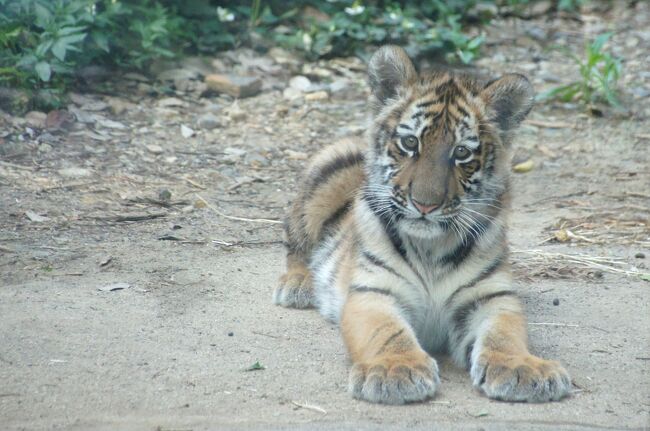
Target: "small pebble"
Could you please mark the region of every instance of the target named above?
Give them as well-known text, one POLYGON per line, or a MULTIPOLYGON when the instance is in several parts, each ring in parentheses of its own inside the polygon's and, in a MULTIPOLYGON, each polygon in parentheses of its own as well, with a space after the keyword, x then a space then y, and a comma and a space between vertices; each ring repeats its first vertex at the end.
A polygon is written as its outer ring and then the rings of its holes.
POLYGON ((645 257, 645 254, 641 252, 635 254, 635 258, 642 259, 646 258, 645 257))
POLYGON ((557 298, 555 298, 552 303, 553 303, 554 306, 558 306, 560 304, 560 300, 557 298))
POLYGON ((161 189, 159 192, 158 196, 160 201, 166 202, 171 200, 172 192, 167 189, 161 189))

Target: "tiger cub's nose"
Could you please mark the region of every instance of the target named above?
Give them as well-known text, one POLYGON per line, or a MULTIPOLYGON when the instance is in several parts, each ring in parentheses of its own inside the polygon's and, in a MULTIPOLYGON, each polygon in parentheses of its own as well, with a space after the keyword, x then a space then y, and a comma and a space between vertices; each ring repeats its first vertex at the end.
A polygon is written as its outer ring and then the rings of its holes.
POLYGON ((415 207, 424 215, 425 215, 433 211, 441 205, 437 204, 424 204, 419 202, 414 199, 412 199, 412 201, 415 207))

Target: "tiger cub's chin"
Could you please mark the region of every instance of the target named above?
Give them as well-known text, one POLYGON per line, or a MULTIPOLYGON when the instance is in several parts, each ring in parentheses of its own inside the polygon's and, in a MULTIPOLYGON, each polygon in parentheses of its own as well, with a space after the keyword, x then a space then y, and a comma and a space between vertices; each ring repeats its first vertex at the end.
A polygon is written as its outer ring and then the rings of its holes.
POLYGON ((352 364, 348 386, 353 397, 372 402, 398 404, 420 401, 434 396, 439 384, 438 366, 428 352, 446 350, 458 365, 469 370, 474 385, 490 398, 511 401, 541 402, 559 400, 568 394, 572 383, 565 369, 557 362, 537 358, 528 352, 525 316, 511 280, 506 237, 506 223, 509 200, 509 152, 513 132, 526 116, 533 105, 533 89, 525 77, 511 73, 489 82, 467 74, 447 71, 419 74, 401 47, 385 46, 375 53, 368 66, 373 118, 365 141, 351 138, 323 149, 312 159, 286 221, 287 270, 273 296, 277 305, 299 308, 314 306, 328 319, 339 324, 352 364))
POLYGON ((421 218, 415 218, 411 219, 405 219, 401 221, 398 227, 399 231, 406 236, 421 239, 433 239, 441 237, 447 232, 444 225, 436 220, 433 221, 421 218))

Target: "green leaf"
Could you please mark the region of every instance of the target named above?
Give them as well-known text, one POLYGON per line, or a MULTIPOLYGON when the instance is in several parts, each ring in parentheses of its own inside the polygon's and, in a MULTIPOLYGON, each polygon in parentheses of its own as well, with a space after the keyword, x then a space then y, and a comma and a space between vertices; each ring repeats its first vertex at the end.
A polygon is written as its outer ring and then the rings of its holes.
POLYGON ((38 60, 36 56, 32 54, 30 54, 23 57, 17 62, 16 66, 20 68, 31 68, 38 60))
POLYGON ((41 61, 35 65, 35 70, 42 81, 47 82, 50 80, 52 71, 50 66, 49 63, 45 62, 46 61, 41 61))
POLYGON ((243 370, 246 371, 254 371, 263 370, 267 368, 258 361, 255 362, 255 363, 248 367, 243 370))
POLYGON ((612 33, 611 32, 607 32, 596 37, 592 43, 590 47, 595 52, 600 52, 607 41, 612 35, 612 33))
POLYGON ((469 64, 472 60, 474 58, 474 54, 472 52, 468 51, 464 51, 458 50, 457 54, 460 60, 465 64, 469 64))
POLYGON ((91 36, 93 40, 98 47, 106 52, 110 52, 110 49, 107 36, 103 33, 99 32, 93 32, 91 36))
POLYGON ((52 14, 49 9, 48 9, 39 2, 33 2, 34 7, 34 11, 36 16, 35 24, 41 28, 45 28, 48 24, 52 17, 52 14))
POLYGON ((35 51, 36 56, 43 58, 47 52, 51 47, 54 41, 50 39, 38 45, 35 51))
POLYGON ((60 36, 64 36, 79 32, 85 30, 86 26, 77 26, 73 27, 64 27, 59 30, 58 29, 57 35, 60 36))
POLYGON ((467 45, 467 49, 471 50, 475 50, 476 49, 483 43, 484 39, 485 39, 483 35, 481 35, 472 39, 467 45))
POLYGON ((67 46, 64 41, 60 40, 58 40, 58 41, 54 43, 51 49, 55 57, 61 61, 65 61, 66 52, 67 50, 67 46))

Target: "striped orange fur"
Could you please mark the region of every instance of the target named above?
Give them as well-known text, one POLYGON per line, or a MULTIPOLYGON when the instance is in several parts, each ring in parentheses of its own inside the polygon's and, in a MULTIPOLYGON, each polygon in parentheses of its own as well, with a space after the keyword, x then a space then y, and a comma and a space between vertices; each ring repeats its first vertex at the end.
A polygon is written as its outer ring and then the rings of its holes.
POLYGON ((503 400, 540 402, 560 399, 568 394, 571 382, 562 365, 532 356, 527 349, 526 319, 511 280, 506 235, 506 221, 509 204, 508 155, 513 132, 532 107, 533 89, 525 77, 513 73, 491 81, 452 71, 418 74, 403 49, 387 45, 374 54, 369 64, 373 117, 365 140, 348 139, 323 149, 309 164, 302 187, 287 218, 287 272, 274 292, 274 303, 299 309, 314 306, 328 319, 339 324, 353 365, 348 382, 352 396, 372 402, 399 404, 423 400, 434 395, 439 383, 438 366, 430 354, 446 350, 458 365, 468 368, 474 385, 490 397, 503 400))

